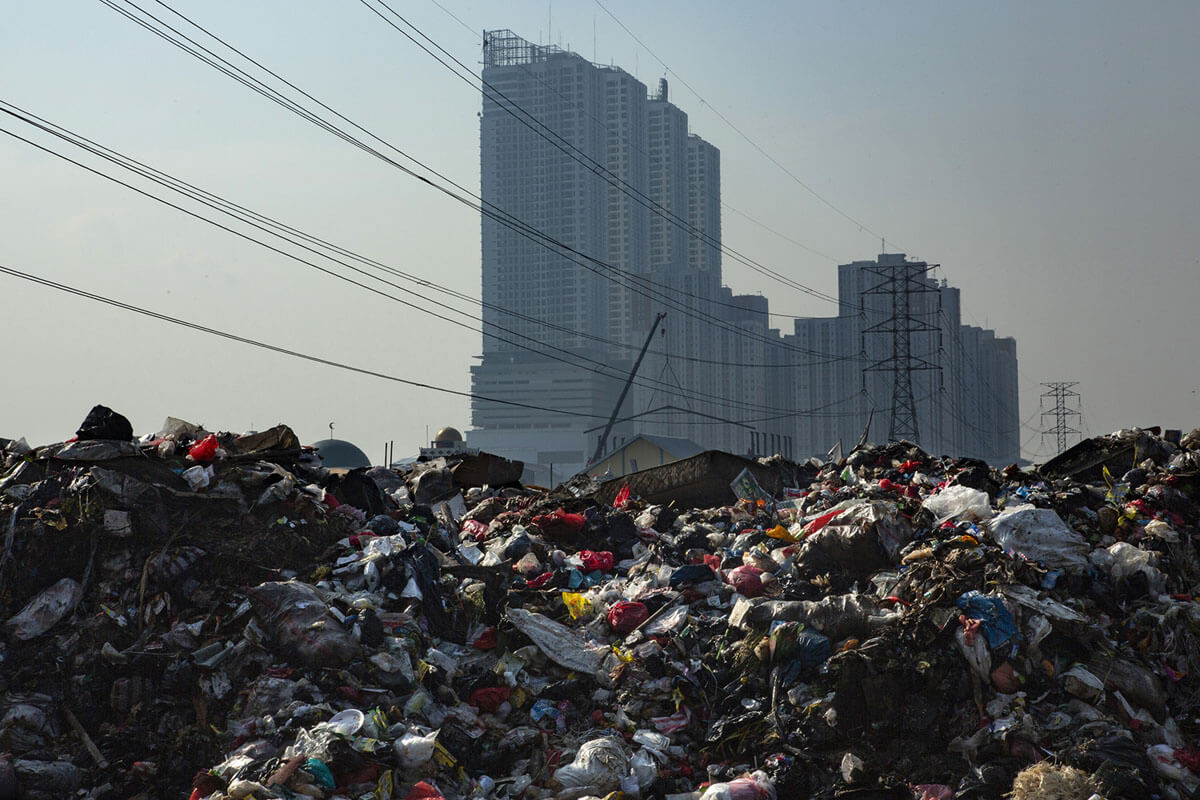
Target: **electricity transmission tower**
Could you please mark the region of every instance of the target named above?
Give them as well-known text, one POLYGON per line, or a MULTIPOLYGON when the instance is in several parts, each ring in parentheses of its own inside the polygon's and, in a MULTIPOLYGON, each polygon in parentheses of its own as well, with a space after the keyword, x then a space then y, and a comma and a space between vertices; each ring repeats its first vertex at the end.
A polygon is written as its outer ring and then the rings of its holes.
POLYGON ((1047 399, 1053 400, 1053 408, 1040 412, 1044 425, 1046 417, 1053 417, 1054 423, 1051 428, 1042 430, 1043 443, 1047 436, 1056 436, 1057 454, 1067 449, 1068 437, 1072 435, 1078 436, 1082 433, 1068 424, 1068 417, 1081 417, 1081 411, 1077 408, 1069 407, 1068 401, 1076 401, 1075 405, 1079 405, 1081 395, 1071 389, 1079 384, 1076 380, 1068 382, 1044 382, 1040 384, 1049 390, 1040 395, 1043 410, 1047 399))
POLYGON ((891 355, 870 363, 863 370, 864 388, 868 372, 892 372, 894 377, 889 429, 889 441, 904 439, 917 442, 919 434, 916 406, 912 386, 912 373, 918 371, 941 370, 940 365, 912 353, 912 336, 917 333, 937 333, 939 350, 941 328, 921 318, 928 315, 914 309, 914 299, 924 294, 936 293, 939 311, 941 295, 935 283, 926 277, 927 273, 938 266, 920 262, 898 261, 894 263, 881 263, 865 268, 880 280, 863 292, 860 302, 864 315, 867 295, 881 295, 889 297, 890 316, 878 323, 863 329, 863 353, 867 352, 865 341, 867 334, 891 336, 891 355))

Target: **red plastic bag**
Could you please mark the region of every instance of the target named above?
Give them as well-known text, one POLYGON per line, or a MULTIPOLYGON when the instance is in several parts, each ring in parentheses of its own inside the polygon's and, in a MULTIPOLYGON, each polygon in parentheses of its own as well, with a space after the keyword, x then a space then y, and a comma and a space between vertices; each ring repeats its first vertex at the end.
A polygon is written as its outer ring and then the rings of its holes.
POLYGON ((609 571, 613 569, 615 561, 613 553, 608 551, 596 551, 584 550, 579 553, 582 560, 584 570, 589 572, 597 570, 604 571, 609 571))
POLYGON ((613 507, 617 509, 622 509, 629 500, 631 492, 631 487, 627 482, 619 491, 615 497, 613 503, 613 507))
POLYGON ((210 434, 199 442, 195 444, 189 449, 188 454, 195 462, 202 464, 207 464, 212 462, 215 458, 219 444, 215 434, 210 434))
POLYGON ((556 573, 547 571, 535 577, 527 580, 527 586, 531 589, 539 589, 547 583, 556 573))
POLYGON ((478 541, 482 541, 485 538, 488 531, 488 526, 480 521, 475 519, 470 519, 462 522, 461 527, 462 533, 469 535, 478 541))
POLYGON ((489 687, 475 690, 470 694, 467 703, 486 713, 495 713, 500 706, 509 699, 512 690, 508 687, 489 687))
POLYGON ((434 786, 424 781, 420 781, 412 787, 405 797, 405 800, 444 800, 444 795, 434 786))
POLYGON ((483 631, 472 644, 472 648, 480 650, 489 650, 495 648, 497 644, 497 631, 495 626, 490 626, 483 631))
POLYGON ((648 619, 650 615, 648 608, 643 603, 635 602, 618 601, 609 610, 607 614, 607 620, 612 629, 618 633, 625 634, 631 632, 648 619))
POLYGON ((744 565, 728 571, 724 576, 725 581, 739 593, 748 598, 758 597, 763 591, 761 578, 762 570, 750 565, 744 565))
POLYGON ((802 530, 802 535, 807 536, 813 534, 834 520, 845 509, 839 509, 825 513, 806 524, 802 530))
POLYGON ((540 515, 533 518, 532 524, 539 528, 544 535, 552 537, 567 537, 575 535, 581 532, 586 522, 584 515, 567 513, 560 508, 549 514, 540 515))

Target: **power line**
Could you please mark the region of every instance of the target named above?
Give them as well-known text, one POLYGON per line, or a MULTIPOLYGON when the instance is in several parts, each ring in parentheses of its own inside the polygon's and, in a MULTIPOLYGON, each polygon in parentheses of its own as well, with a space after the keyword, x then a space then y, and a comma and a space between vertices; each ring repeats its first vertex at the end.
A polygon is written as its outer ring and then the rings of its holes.
POLYGON ((659 287, 710 305, 730 305, 701 298, 627 271, 615 265, 584 253, 536 229, 495 206, 436 170, 359 125, 204 28, 158 0, 159 4, 259 68, 411 162, 430 172, 479 202, 475 203, 399 163, 300 105, 143 9, 131 0, 125 2, 182 39, 175 38, 120 7, 112 0, 100 0, 104 5, 254 91, 412 177, 475 210, 569 261, 653 301, 661 302, 687 316, 706 322, 718 329, 780 349, 799 352, 823 358, 840 359, 844 357, 797 347, 733 325, 726 321, 692 309, 653 287, 659 287), (621 276, 626 283, 620 284, 612 274, 621 276))
POLYGON ((697 98, 701 105, 708 108, 727 125, 770 162, 819 201, 856 226, 877 238, 883 240, 884 236, 849 214, 827 199, 780 162, 738 127, 679 75, 599 0, 593 1, 649 54, 663 66, 664 70, 675 78, 697 98))
POLYGON ((0 264, 0 272, 24 280, 171 324, 284 355, 364 375, 441 393, 567 416, 594 419, 603 419, 601 415, 579 413, 490 397, 471 392, 452 389, 409 379, 317 356, 243 336, 130 304, 6 266, 0 264))
MULTIPOLYGON (((837 259, 789 236, 754 217, 736 208, 722 200, 721 206, 761 228, 815 256, 836 263, 837 259)), ((437 0, 429 0, 461 26, 470 32, 478 40, 483 41, 477 30, 452 12, 437 0)), ((558 89, 522 64, 517 64, 518 68, 536 80, 543 86, 561 97, 567 99, 558 89)), ((636 144, 637 143, 625 136, 624 132, 618 131, 623 143, 628 145, 642 155, 649 155, 636 144)), ((772 316, 797 319, 801 319, 805 316, 776 312, 767 312, 772 316)), ((607 123, 584 109, 584 113, 594 122, 603 127, 607 127, 607 123)))
MULTIPOLYGON (((121 301, 60 282, 0 264, 0 273, 32 283, 170 324, 283 355, 363 375, 440 393, 576 418, 603 420, 608 418, 604 415, 583 413, 492 397, 473 392, 452 389, 318 356, 198 323, 121 301)), ((738 424, 769 420, 775 417, 766 417, 758 420, 734 420, 738 424)), ((794 414, 805 415, 810 412, 799 411, 794 414)), ((829 406, 822 406, 811 411, 815 412, 829 406)))
MULTIPOLYGON (((16 105, 0 99, 0 110, 42 130, 162 185, 185 194, 225 213, 246 222, 242 215, 359 262, 417 284, 465 301, 504 313, 545 327, 625 349, 636 349, 632 345, 558 325, 490 303, 367 257, 247 208, 81 135, 67 129, 16 105)), ((663 351, 649 350, 651 354, 692 362, 726 366, 745 366, 737 362, 686 356, 663 351)), ((446 307, 472 319, 477 315, 446 307)), ((279 236, 274 230, 266 232, 279 236)), ((421 295, 415 295, 424 299, 433 301, 421 295)), ((509 331, 502 326, 498 326, 500 330, 509 331)), ((488 326, 496 323, 482 322, 488 326)))
MULTIPOLYGON (((0 128, 1 132, 140 194, 300 263, 325 274, 413 309, 471 331, 485 335, 577 368, 607 377, 617 377, 608 371, 612 367, 607 363, 546 344, 551 349, 563 353, 565 357, 535 349, 493 333, 488 333, 425 307, 400 298, 275 247, 241 231, 236 230, 47 148, 10 131, 0 128), (576 358, 596 365, 591 368, 567 359, 576 358)), ((146 171, 136 169, 92 148, 71 142, 91 152, 204 205, 232 216, 242 222, 363 275, 398 289, 402 287, 293 240, 255 221, 243 218, 217 203, 200 196, 200 192, 181 182, 179 186, 146 171)), ((712 401, 729 408, 738 408, 754 411, 792 411, 788 409, 735 402, 718 395, 694 392, 691 396, 712 401)), ((40 125, 34 126, 70 141, 67 137, 40 125)), ((432 304, 433 300, 407 289, 409 293, 432 304)), ((6 108, 0 107, 1 112, 21 119, 19 115, 6 108)), ((469 317, 470 315, 448 306, 451 310, 469 317)), ((651 386, 644 381, 638 381, 638 386, 651 386)), ((0 106, 13 105, 0 100, 0 106)), ((527 339, 519 333, 512 334, 527 339)))
POLYGON ((714 247, 757 272, 812 296, 840 305, 839 299, 794 280, 736 251, 676 214, 648 195, 634 187, 606 166, 590 156, 482 77, 477 78, 472 70, 428 36, 418 27, 397 12, 384 0, 375 1, 458 66, 461 72, 453 67, 383 15, 366 0, 359 0, 363 5, 470 86, 478 90, 484 97, 501 98, 505 101, 496 105, 568 157, 584 166, 640 205, 706 245, 714 247), (480 81, 481 87, 475 87, 475 80, 480 81))

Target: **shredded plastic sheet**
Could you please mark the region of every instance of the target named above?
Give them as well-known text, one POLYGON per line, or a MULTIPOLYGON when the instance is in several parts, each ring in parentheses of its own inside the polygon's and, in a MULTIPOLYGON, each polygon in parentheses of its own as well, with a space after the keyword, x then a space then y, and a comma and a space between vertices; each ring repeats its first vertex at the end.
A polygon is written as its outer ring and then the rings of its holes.
POLYGON ((986 526, 992 538, 1001 548, 1034 561, 1050 569, 1060 568, 1073 573, 1086 572, 1090 564, 1088 556, 1091 549, 1087 542, 1064 522, 1054 510, 1023 505, 1002 512, 987 522, 986 526))
POLYGON ((507 612, 508 617, 519 630, 531 639, 548 658, 563 667, 592 675, 598 672, 607 654, 608 649, 592 645, 575 631, 538 613, 518 608, 510 608, 507 612))

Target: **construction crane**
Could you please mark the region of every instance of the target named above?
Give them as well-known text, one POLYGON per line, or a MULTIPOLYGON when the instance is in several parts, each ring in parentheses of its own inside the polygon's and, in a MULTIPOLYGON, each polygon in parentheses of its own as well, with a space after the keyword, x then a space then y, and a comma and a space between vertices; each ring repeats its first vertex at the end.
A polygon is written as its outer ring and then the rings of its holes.
POLYGON ((667 314, 663 312, 657 315, 644 344, 627 378, 610 417, 599 438, 595 452, 589 463, 594 464, 603 456, 608 438, 619 414, 624 401, 656 331, 659 325, 667 314))

